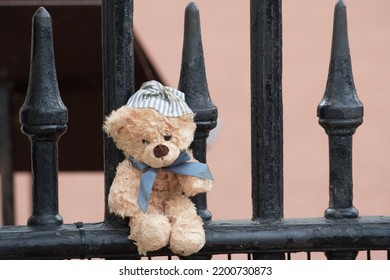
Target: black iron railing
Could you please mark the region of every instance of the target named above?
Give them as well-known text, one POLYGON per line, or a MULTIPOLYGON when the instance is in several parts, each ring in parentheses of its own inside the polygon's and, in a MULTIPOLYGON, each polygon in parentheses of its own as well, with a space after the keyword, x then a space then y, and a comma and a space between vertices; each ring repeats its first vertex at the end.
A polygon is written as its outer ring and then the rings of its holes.
POLYGON ((11 140, 11 109, 10 111, 11 104, 11 91, 9 86, 4 86, 4 85, 0 87, 0 126, 2 129, 2 133, 0 133, 0 160, 1 182, 2 209, 3 225, 12 225, 15 223, 14 210, 14 193, 12 165, 12 151, 13 147, 11 140))
MULTIPOLYGON (((359 251, 366 251, 369 259, 372 250, 390 250, 390 217, 379 216, 361 217, 353 206, 352 193, 352 136, 358 126, 362 123, 363 107, 356 94, 353 81, 349 51, 345 3, 341 0, 336 3, 332 50, 328 81, 324 97, 317 109, 319 120, 329 137, 330 199, 323 218, 285 219, 283 215, 283 141, 282 78, 282 21, 281 0, 251 0, 251 31, 252 189, 253 215, 246 220, 224 221, 213 221, 207 207, 206 195, 200 195, 194 199, 199 213, 205 219, 206 245, 202 250, 191 258, 207 258, 217 254, 248 254, 249 259, 289 259, 294 252, 306 252, 309 259, 312 252, 324 252, 328 259, 354 259, 359 251)), ((58 212, 57 181, 57 143, 67 124, 67 111, 61 100, 56 79, 52 42, 51 19, 45 9, 40 8, 33 18, 32 55, 29 88, 26 101, 19 113, 23 131, 30 137, 32 148, 33 200, 33 213, 26 226, 5 226, 0 229, 0 258, 6 259, 23 258, 138 258, 137 248, 127 238, 129 230, 126 223, 109 213, 106 206, 104 221, 94 224, 78 222, 74 224, 63 224, 58 212)), ((133 23, 133 0, 104 0, 102 6, 104 90, 104 115, 123 105, 134 92, 133 23)), ((190 4, 186 11, 182 66, 179 86, 188 96, 188 102, 197 114, 196 120, 198 127, 192 148, 196 157, 201 161, 206 161, 206 141, 209 131, 216 126, 217 110, 209 96, 205 71, 198 10, 194 4, 190 4)), ((122 160, 122 155, 110 139, 105 138, 105 195, 106 199, 118 163, 122 160)), ((172 256, 170 250, 164 249, 150 254, 172 256)))

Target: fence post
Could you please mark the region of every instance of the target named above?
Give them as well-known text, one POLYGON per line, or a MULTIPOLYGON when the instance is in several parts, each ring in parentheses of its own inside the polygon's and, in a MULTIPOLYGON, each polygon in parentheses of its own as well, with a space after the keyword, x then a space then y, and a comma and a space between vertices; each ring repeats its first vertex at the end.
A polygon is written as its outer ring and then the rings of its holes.
MULTIPOLYGON (((135 84, 134 75, 134 46, 133 23, 133 0, 103 0, 102 7, 102 26, 103 38, 102 42, 103 46, 103 96, 104 100, 103 117, 109 115, 111 111, 125 105, 130 96, 134 93, 135 84)), ((117 166, 124 158, 123 153, 117 149, 113 140, 104 134, 104 162, 105 184, 105 220, 114 220, 119 221, 123 220, 109 213, 107 201, 109 190, 115 176, 117 166)))
MULTIPOLYGON (((195 134, 194 140, 191 146, 195 158, 201 162, 206 163, 206 143, 210 130, 216 127, 217 121, 217 109, 211 100, 209 93, 206 75, 201 35, 200 20, 199 11, 195 3, 191 2, 186 8, 185 13, 185 20, 181 70, 178 89, 186 94, 186 101, 191 109, 196 113, 195 120, 197 127, 195 134)), ((199 194, 192 198, 197 207, 198 214, 205 220, 211 220, 211 214, 207 208, 207 201, 206 194, 199 194)))
MULTIPOLYGON (((329 219, 336 219, 357 218, 359 215, 358 210, 353 206, 352 157, 352 137, 356 129, 363 121, 363 106, 358 98, 354 84, 352 71, 348 37, 346 7, 342 0, 339 0, 335 7, 332 46, 330 63, 327 83, 324 96, 318 107, 317 113, 320 125, 325 129, 329 139, 329 195, 330 193, 329 206, 325 212, 325 217, 329 219)), ((352 259, 356 258, 357 252, 328 252, 327 257, 331 259, 343 258, 344 259, 352 259)))
POLYGON ((68 112, 61 99, 58 86, 54 59, 52 25, 51 18, 48 12, 42 7, 36 11, 33 17, 32 39, 30 73, 27 94, 25 101, 20 110, 20 116, 21 128, 24 133, 29 136, 31 143, 32 159, 31 163, 33 183, 33 212, 28 221, 28 225, 60 225, 63 223, 62 218, 58 213, 58 143, 60 136, 67 130, 68 112))
POLYGON ((15 223, 14 195, 13 176, 12 151, 11 126, 11 93, 9 87, 10 86, 2 85, 0 87, 0 126, 2 130, 0 134, 0 163, 1 181, 2 203, 2 216, 4 225, 14 225, 15 223))
MULTIPOLYGON (((250 22, 251 34, 250 38, 251 52, 251 123, 252 167, 252 192, 253 220, 279 220, 283 218, 283 119, 282 96, 282 9, 281 0, 250 0, 250 22)), ((284 254, 254 254, 254 259, 284 259, 284 254)))
POLYGON ((266 219, 277 220, 283 218, 283 136, 282 79, 282 43, 281 0, 251 0, 251 73, 252 147, 252 188, 253 210, 253 219, 266 219))

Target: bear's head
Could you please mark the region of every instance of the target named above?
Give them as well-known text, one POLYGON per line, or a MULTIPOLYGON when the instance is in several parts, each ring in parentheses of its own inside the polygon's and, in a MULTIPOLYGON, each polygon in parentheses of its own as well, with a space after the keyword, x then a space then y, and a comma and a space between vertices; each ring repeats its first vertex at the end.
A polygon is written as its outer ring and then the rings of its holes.
POLYGON ((128 103, 117 110, 112 112, 106 119, 104 125, 104 129, 107 134, 112 137, 118 149, 122 150, 127 157, 131 157, 138 162, 144 163, 154 168, 159 168, 168 166, 174 162, 179 156, 182 151, 188 149, 193 140, 196 125, 194 121, 194 115, 184 101, 184 94, 174 89, 162 86, 159 82, 152 81, 145 83, 135 95, 131 97, 128 103))
POLYGON ((135 109, 124 106, 111 113, 111 114, 106 120, 104 127, 107 134, 112 137, 118 148, 124 152, 125 156, 130 156, 136 161, 144 163, 154 168, 160 168, 172 164, 178 157, 181 151, 187 150, 193 140, 195 130, 196 126, 193 120, 193 115, 189 114, 178 117, 166 117, 156 110, 151 108, 135 109))

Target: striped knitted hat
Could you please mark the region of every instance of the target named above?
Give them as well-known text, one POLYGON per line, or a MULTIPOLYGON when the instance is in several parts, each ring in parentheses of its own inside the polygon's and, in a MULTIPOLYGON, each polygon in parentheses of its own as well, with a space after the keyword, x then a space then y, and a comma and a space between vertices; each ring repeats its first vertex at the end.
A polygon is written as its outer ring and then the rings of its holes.
POLYGON ((153 108, 157 110, 162 114, 168 117, 177 117, 188 114, 193 114, 192 110, 188 106, 185 102, 185 94, 179 90, 166 86, 164 86, 160 83, 154 80, 143 83, 141 87, 135 94, 131 96, 127 103, 127 106, 133 108, 153 108))

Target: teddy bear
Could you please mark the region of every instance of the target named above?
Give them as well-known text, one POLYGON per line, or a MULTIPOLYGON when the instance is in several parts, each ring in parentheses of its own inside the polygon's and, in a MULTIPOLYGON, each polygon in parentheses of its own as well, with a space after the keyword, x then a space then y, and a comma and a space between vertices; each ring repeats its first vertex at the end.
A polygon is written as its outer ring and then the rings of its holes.
POLYGON ((212 188, 213 178, 207 164, 201 163, 194 159, 189 148, 193 140, 196 127, 194 120, 194 114, 185 101, 185 94, 177 89, 163 85, 156 81, 144 82, 141 87, 129 100, 127 104, 112 112, 105 120, 103 127, 108 136, 112 138, 116 145, 124 153, 125 158, 117 167, 115 177, 111 186, 108 198, 109 211, 123 218, 128 217, 130 230, 129 239, 134 241, 140 255, 145 255, 149 252, 168 246, 173 253, 182 256, 188 256, 199 251, 205 245, 205 235, 202 218, 197 215, 196 208, 190 198, 199 193, 207 192, 212 188))

